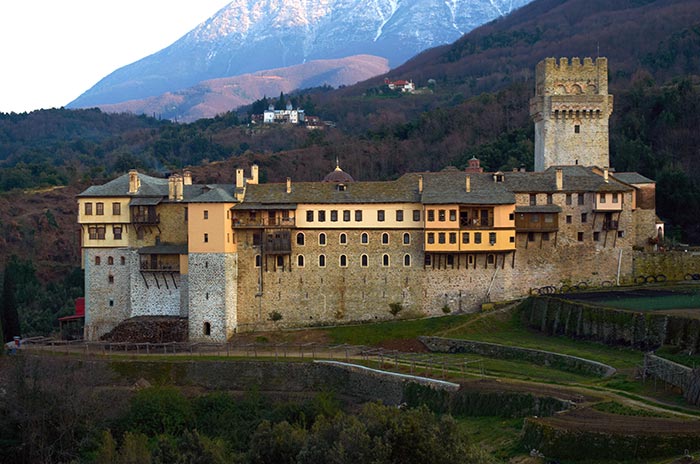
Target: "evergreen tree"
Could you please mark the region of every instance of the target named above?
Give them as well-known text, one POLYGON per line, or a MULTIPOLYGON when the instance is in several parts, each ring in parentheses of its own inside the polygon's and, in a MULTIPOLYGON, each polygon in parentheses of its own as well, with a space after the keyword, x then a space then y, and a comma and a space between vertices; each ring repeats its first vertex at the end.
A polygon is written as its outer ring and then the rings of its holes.
POLYGON ((283 110, 286 109, 286 98, 283 92, 281 92, 279 98, 276 103, 275 108, 275 109, 279 110, 283 110))
POLYGON ((11 341, 14 336, 20 335, 20 327, 17 309, 15 292, 16 288, 11 261, 6 265, 4 275, 2 301, 0 305, 0 321, 3 331, 3 337, 5 342, 11 341))

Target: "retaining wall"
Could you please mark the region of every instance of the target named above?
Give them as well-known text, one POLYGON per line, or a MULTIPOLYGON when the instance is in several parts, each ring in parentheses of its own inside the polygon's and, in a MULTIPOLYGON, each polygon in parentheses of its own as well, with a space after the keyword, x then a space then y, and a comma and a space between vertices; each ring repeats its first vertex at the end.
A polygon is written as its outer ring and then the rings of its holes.
POLYGON ((657 378, 667 383, 680 388, 686 400, 691 404, 700 405, 700 369, 694 369, 657 356, 652 353, 646 353, 644 361, 644 373, 657 378))
POLYGON ((434 337, 419 337, 420 341, 431 351, 449 353, 472 353, 494 358, 526 361, 571 372, 591 374, 606 377, 612 376, 616 371, 612 366, 586 359, 558 353, 503 345, 492 343, 434 337))
POLYGON ((662 274, 666 275, 669 280, 684 280, 686 274, 691 274, 700 273, 700 253, 694 252, 671 251, 660 253, 638 253, 633 256, 633 272, 635 276, 643 275, 645 276, 662 274))
POLYGON ((523 322, 527 326, 550 335, 562 335, 578 339, 585 339, 597 341, 612 345, 623 345, 645 350, 653 350, 663 345, 674 346, 689 352, 697 352, 700 348, 700 320, 649 312, 639 312, 588 305, 577 301, 571 301, 556 297, 532 297, 523 306, 523 322))

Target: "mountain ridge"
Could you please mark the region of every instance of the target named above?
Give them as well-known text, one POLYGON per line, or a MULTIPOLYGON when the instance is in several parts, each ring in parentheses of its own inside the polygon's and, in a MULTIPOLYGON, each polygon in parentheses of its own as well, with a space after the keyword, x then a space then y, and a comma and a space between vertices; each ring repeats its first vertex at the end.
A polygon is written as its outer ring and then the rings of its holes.
POLYGON ((318 59, 335 59, 361 54, 384 56, 392 67, 399 64, 424 49, 453 41, 469 30, 529 2, 531 0, 373 0, 369 3, 358 0, 234 0, 213 16, 165 49, 114 71, 69 104, 67 108, 81 108, 145 98, 190 87, 202 81, 288 66, 318 59))

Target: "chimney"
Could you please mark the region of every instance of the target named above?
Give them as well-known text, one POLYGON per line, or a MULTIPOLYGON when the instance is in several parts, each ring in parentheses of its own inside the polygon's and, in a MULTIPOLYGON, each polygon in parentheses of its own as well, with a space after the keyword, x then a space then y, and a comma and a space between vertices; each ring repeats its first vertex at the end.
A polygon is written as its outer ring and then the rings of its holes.
POLYGON ((192 175, 190 171, 186 170, 183 172, 184 185, 192 185, 192 175))
POLYGON ((244 173, 243 169, 239 168, 237 169, 236 170, 236 187, 239 188, 243 188, 244 186, 244 173))
POLYGON ((286 193, 289 194, 291 193, 291 179, 292 178, 288 177, 286 179, 286 193))
POLYGON ((174 200, 175 198, 175 183, 176 179, 172 174, 168 179, 168 199, 170 200, 174 200))
POLYGON ((423 194, 423 176, 421 175, 419 175, 418 180, 418 189, 419 193, 423 194))
POLYGON ((563 172, 562 168, 556 168, 556 190, 559 191, 563 190, 563 172))
POLYGON ((603 174, 604 182, 609 182, 609 167, 605 166, 603 170, 603 174))
POLYGON ((138 172, 135 170, 130 170, 129 173, 129 188, 128 193, 131 194, 135 194, 138 192, 140 185, 140 181, 138 177, 138 172))
POLYGON ((466 176, 466 192, 469 193, 470 193, 471 189, 471 183, 470 176, 466 176))
POLYGON ((249 182, 252 184, 258 184, 259 180, 259 168, 257 164, 253 164, 251 167, 251 178, 249 182))
POLYGON ((174 199, 177 201, 181 201, 183 198, 183 179, 181 175, 176 174, 171 177, 173 179, 174 189, 174 199))

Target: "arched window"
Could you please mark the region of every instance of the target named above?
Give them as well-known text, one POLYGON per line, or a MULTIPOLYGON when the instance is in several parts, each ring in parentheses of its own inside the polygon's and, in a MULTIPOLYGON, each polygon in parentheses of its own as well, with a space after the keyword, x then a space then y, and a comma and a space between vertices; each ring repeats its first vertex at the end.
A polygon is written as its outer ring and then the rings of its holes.
POLYGON ((319 245, 323 246, 326 245, 326 234, 324 233, 320 233, 319 236, 319 245))
POLYGON ((368 233, 364 232, 361 235, 361 243, 364 244, 368 244, 369 240, 368 237, 368 233))
POLYGON ((339 237, 339 243, 342 244, 347 244, 347 234, 345 233, 341 233, 339 237))
POLYGON ((300 267, 304 267, 304 256, 302 255, 298 255, 297 260, 297 266, 300 267))
POLYGON ((319 256, 319 267, 325 267, 326 265, 326 256, 322 254, 320 255, 319 256))
POLYGON ((95 256, 95 265, 100 265, 101 263, 101 258, 99 256, 95 256))
POLYGON ((114 258, 110 256, 108 258, 108 265, 113 265, 114 263, 114 258))
POLYGON ((404 266, 406 267, 410 267, 411 265, 411 257, 409 254, 405 254, 404 257, 404 266))
POLYGON ((108 282, 111 284, 115 283, 114 282, 114 276, 110 274, 108 277, 108 282))
POLYGON ((403 236, 403 244, 406 245, 410 244, 410 234, 408 233, 404 233, 403 236))
POLYGON ((120 263, 121 265, 125 265, 126 261, 124 256, 121 256, 120 259, 120 263))
POLYGON ((382 264, 384 267, 388 267, 390 264, 390 258, 388 254, 384 254, 382 258, 382 264))
POLYGON ((364 254, 362 255, 361 256, 361 266, 364 267, 368 267, 368 255, 364 254))
POLYGON ((340 267, 347 267, 347 256, 345 255, 340 255, 339 261, 340 267))
POLYGON ((206 336, 210 336, 211 334, 211 326, 209 322, 204 322, 203 327, 203 334, 206 336))
POLYGON ((305 241, 305 237, 304 233, 299 232, 296 236, 296 241, 297 245, 302 246, 304 245, 305 241))
POLYGON ((383 233, 381 239, 382 244, 388 244, 389 242, 389 234, 387 233, 383 233))

